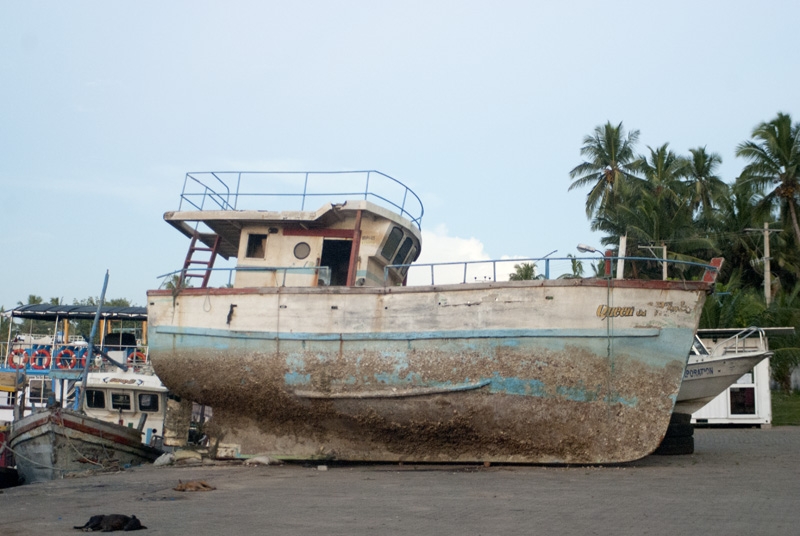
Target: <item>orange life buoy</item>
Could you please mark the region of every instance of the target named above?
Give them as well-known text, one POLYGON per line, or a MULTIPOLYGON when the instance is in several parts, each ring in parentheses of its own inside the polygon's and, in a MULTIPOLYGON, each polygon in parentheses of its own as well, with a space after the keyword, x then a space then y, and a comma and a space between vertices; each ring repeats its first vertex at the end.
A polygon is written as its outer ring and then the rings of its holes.
POLYGON ((39 370, 49 369, 51 364, 51 356, 49 351, 43 348, 38 348, 40 349, 35 350, 30 359, 31 368, 39 370), (39 364, 39 358, 43 357, 45 361, 41 364, 39 364))
POLYGON ((141 352, 137 350, 133 352, 129 355, 127 360, 129 364, 142 364, 146 363, 146 356, 141 352))
POLYGON ((8 365, 12 368, 16 369, 20 369, 25 368, 28 361, 28 355, 26 351, 22 348, 18 348, 11 351, 8 356, 8 365), (17 363, 15 360, 15 356, 19 356, 23 356, 21 362, 17 363))
POLYGON ((77 359, 73 351, 68 348, 64 348, 56 355, 56 366, 60 369, 74 369, 77 363, 77 359))
POLYGON ((81 369, 85 369, 87 357, 89 352, 88 348, 84 348, 83 350, 79 351, 79 357, 78 357, 80 364, 81 369))

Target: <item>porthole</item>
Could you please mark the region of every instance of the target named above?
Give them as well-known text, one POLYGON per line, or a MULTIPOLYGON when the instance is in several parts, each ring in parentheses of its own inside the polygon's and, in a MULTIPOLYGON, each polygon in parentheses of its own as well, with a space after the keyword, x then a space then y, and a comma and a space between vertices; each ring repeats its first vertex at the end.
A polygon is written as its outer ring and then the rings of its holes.
POLYGON ((310 247, 308 243, 304 242, 301 242, 295 245, 294 252, 294 256, 298 259, 305 259, 310 253, 310 247))

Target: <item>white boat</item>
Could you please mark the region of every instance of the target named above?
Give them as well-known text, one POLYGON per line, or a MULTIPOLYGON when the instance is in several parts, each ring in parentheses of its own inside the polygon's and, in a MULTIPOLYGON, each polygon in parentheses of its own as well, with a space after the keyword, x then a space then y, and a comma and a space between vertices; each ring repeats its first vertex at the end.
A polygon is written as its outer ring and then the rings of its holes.
POLYGON ((716 267, 683 265, 696 280, 621 280, 602 278, 507 281, 497 277, 502 261, 487 261, 489 277, 466 286, 473 265, 464 262, 462 284, 441 284, 434 281, 440 266, 412 267, 421 249, 422 204, 411 190, 383 173, 369 171, 346 173, 191 173, 186 176, 179 209, 165 214, 165 220, 192 240, 180 278, 200 285, 148 291, 149 353, 158 375, 173 393, 213 408, 216 440, 226 453, 349 460, 457 462, 608 463, 639 459, 656 449, 667 428, 705 298, 714 283, 716 267), (212 285, 216 258, 237 259, 227 281, 212 285), (420 269, 430 276, 430 284, 406 285, 409 269, 420 269))
MULTIPOLYGON (((92 417, 126 426, 137 426, 140 419, 146 416, 146 426, 142 435, 142 443, 155 446, 163 444, 165 436, 172 437, 178 432, 164 427, 169 402, 167 389, 153 371, 146 341, 146 309, 142 307, 102 307, 100 311, 100 348, 115 361, 126 364, 129 370, 125 371, 98 356, 86 367, 87 345, 82 336, 70 335, 71 322, 93 319, 97 310, 96 306, 53 305, 37 304, 20 306, 5 313, 11 318, 51 322, 50 334, 9 334, 8 349, 1 352, 5 359, 0 362, 0 373, 5 372, 6 376, 24 378, 21 393, 23 405, 19 411, 19 416, 24 416, 52 406, 54 401, 61 407, 82 412, 92 417), (88 371, 86 384, 87 394, 82 408, 78 407, 80 380, 84 370, 88 371), (122 329, 123 321, 128 328, 122 329), (130 326, 137 326, 132 332, 130 326)), ((12 422, 16 396, 0 391, 0 421, 12 422)))
MULTIPOLYGON (((163 446, 181 435, 188 436, 189 416, 168 398, 168 390, 152 370, 145 340, 137 339, 136 333, 120 328, 115 333, 113 324, 124 321, 129 325, 146 323, 145 308, 100 307, 78 306, 25 305, 6 312, 12 318, 54 322, 50 335, 23 334, 9 335, 8 348, 0 368, 0 419, 12 423, 7 443, 14 455, 18 472, 27 483, 61 477, 72 472, 136 464, 153 460, 163 446), (82 337, 69 336, 70 322, 92 319, 97 314, 100 319, 100 348, 106 357, 95 355, 87 364, 88 346, 82 337), (124 365, 126 370, 121 369, 106 358, 124 365), (80 390, 85 388, 85 396, 81 397, 80 390)), ((145 337, 143 329, 138 335, 145 337)))
POLYGON ((695 338, 675 405, 674 413, 690 414, 694 413, 703 407, 763 360, 771 356, 763 329, 752 327, 737 332, 714 345, 711 349, 707 348, 698 334, 695 338))

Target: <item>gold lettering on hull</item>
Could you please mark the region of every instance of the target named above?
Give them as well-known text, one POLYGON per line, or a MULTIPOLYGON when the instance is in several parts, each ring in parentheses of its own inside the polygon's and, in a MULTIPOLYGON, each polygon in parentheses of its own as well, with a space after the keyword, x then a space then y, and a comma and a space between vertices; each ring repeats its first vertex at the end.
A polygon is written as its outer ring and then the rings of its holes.
POLYGON ((610 307, 606 305, 599 305, 596 312, 597 317, 604 319, 608 318, 625 317, 634 317, 632 316, 642 317, 647 316, 647 311, 643 309, 638 310, 634 307, 610 307))

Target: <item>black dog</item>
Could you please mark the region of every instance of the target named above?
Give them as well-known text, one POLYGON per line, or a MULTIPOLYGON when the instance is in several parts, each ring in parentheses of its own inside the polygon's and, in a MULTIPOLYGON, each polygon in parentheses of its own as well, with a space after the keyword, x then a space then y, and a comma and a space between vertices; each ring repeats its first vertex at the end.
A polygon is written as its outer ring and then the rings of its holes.
POLYGON ((108 532, 120 530, 127 531, 146 529, 135 515, 129 516, 118 514, 113 514, 109 515, 98 515, 92 516, 86 524, 82 526, 76 526, 73 528, 82 530, 86 532, 98 531, 103 532, 108 532))

